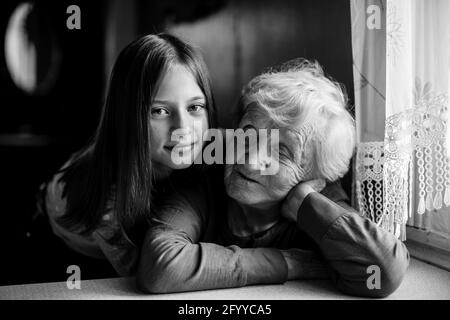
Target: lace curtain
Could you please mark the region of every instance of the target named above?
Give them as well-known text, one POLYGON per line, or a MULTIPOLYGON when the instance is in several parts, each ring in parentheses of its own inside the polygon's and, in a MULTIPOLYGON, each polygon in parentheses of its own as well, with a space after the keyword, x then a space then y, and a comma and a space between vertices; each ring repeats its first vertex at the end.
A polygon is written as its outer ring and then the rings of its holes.
POLYGON ((406 224, 429 229, 450 224, 450 210, 445 208, 450 205, 450 165, 446 143, 450 65, 450 0, 351 0, 356 116, 358 142, 355 169, 355 182, 354 195, 355 203, 364 215, 402 239, 406 239, 406 224))

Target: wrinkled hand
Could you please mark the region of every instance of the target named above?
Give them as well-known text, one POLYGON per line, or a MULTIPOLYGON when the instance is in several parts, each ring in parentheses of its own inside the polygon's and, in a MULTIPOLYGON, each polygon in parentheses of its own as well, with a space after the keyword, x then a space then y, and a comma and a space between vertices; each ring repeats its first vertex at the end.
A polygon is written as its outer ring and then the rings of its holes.
POLYGON ((289 192, 282 205, 281 211, 283 216, 293 221, 297 221, 297 214, 300 207, 307 195, 313 192, 318 192, 322 191, 325 187, 326 183, 324 179, 316 179, 302 182, 297 185, 289 192))
POLYGON ((281 250, 281 252, 287 264, 288 268, 288 280, 311 279, 324 279, 329 277, 327 270, 323 262, 319 258, 315 252, 307 250, 292 248, 293 249, 281 250))

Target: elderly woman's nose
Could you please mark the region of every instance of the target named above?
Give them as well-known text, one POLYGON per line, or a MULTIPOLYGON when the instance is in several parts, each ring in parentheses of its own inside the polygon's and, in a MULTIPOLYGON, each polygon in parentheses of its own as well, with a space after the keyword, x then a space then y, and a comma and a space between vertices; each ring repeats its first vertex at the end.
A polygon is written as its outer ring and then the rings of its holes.
POLYGON ((246 163, 247 167, 252 170, 257 170, 259 169, 258 160, 258 153, 256 149, 257 148, 249 148, 249 146, 246 150, 246 153, 248 157, 248 163, 246 163))
POLYGON ((258 171, 258 173, 267 169, 268 164, 266 160, 263 156, 264 155, 260 154, 261 150, 256 146, 250 146, 246 148, 247 161, 245 164, 248 170, 254 171, 258 171))

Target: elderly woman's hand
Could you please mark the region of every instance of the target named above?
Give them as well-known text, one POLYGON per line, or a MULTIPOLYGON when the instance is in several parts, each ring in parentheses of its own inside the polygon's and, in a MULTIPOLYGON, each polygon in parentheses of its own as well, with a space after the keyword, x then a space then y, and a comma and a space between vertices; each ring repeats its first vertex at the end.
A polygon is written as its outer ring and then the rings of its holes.
POLYGON ((297 185, 289 192, 282 205, 281 211, 283 216, 293 221, 297 221, 297 217, 298 211, 305 198, 312 192, 318 192, 322 191, 325 187, 326 183, 324 179, 317 179, 301 182, 297 185))

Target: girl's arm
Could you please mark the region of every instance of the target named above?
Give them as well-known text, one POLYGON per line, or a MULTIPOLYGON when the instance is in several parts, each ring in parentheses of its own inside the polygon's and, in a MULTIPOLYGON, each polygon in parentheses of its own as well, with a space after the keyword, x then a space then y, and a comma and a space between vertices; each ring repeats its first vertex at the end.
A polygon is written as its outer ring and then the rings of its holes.
POLYGON ((153 219, 151 223, 143 244, 137 275, 137 285, 142 291, 154 293, 163 293, 189 291, 219 288, 237 287, 254 284, 282 283, 288 279, 288 267, 281 251, 277 249, 267 248, 243 249, 236 246, 226 247, 211 243, 199 242, 200 235, 207 231, 202 218, 189 204, 180 202, 176 205, 168 206, 160 209, 158 213, 158 219, 153 219))

